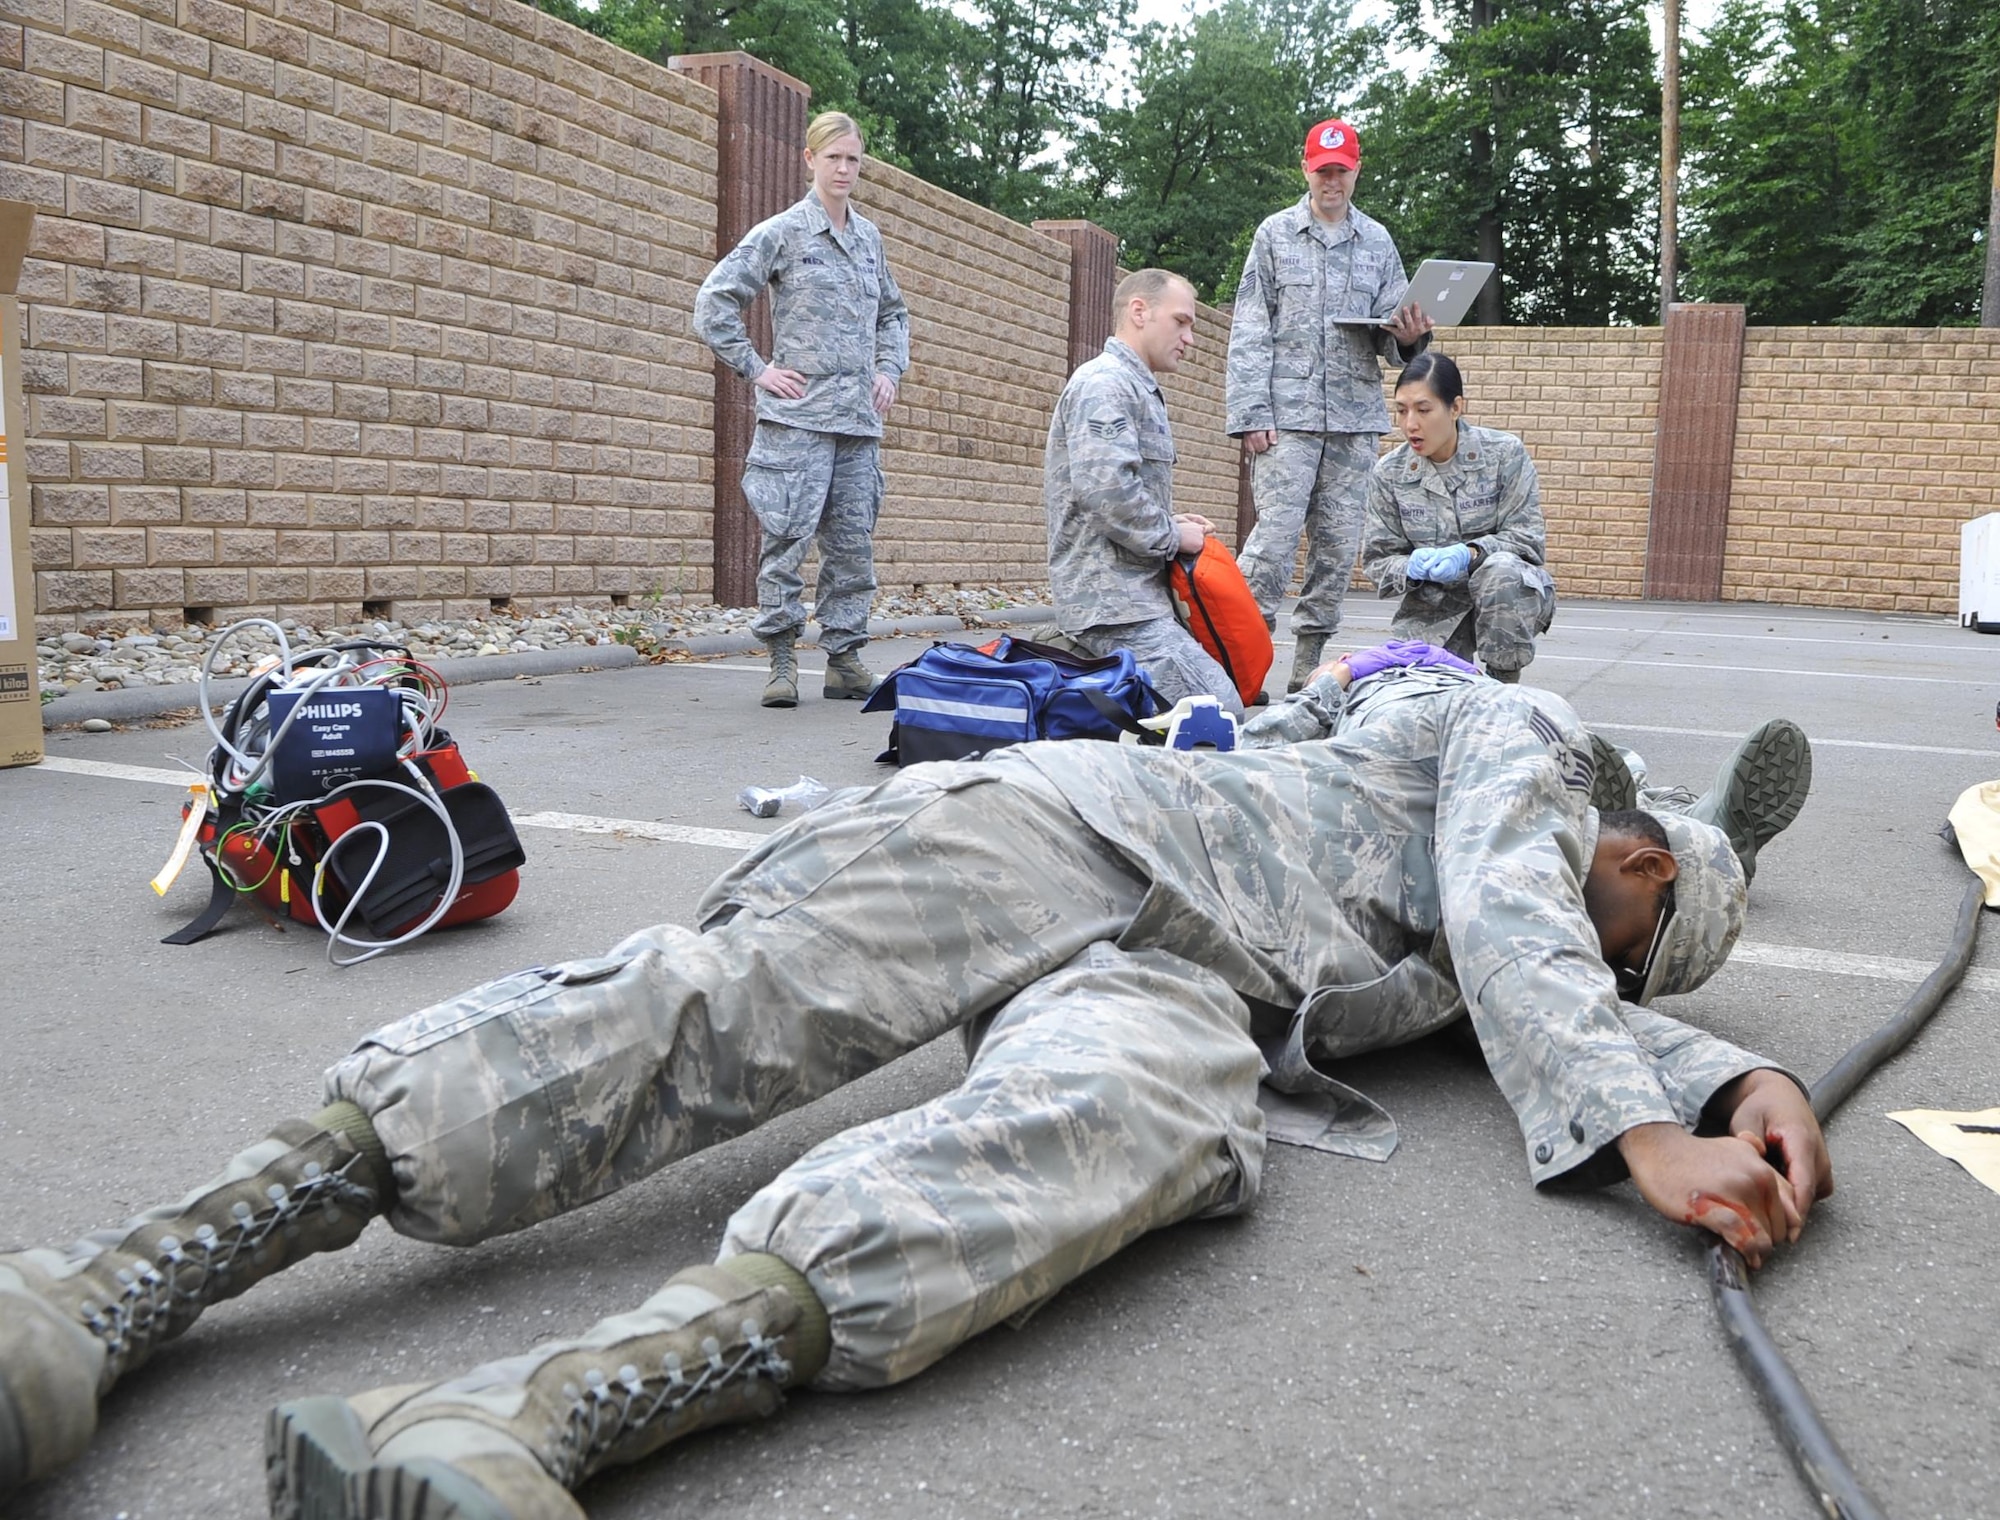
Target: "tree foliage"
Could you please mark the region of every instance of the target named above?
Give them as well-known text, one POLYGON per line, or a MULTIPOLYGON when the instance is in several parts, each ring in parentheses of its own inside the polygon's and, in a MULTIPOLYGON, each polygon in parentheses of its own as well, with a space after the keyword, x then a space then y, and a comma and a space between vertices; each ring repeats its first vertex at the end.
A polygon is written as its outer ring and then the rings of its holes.
POLYGON ((1977 0, 1732 0, 1709 35, 1689 51, 1687 294, 1704 299, 1742 301, 1754 322, 1788 324, 1942 325, 1977 320, 1996 100, 2000 100, 2000 7, 1977 0))
POLYGON ((1206 298, 1225 297, 1232 291, 1256 223, 1300 194, 1299 149, 1307 125, 1333 112, 1356 76, 1356 55, 1372 34, 1348 28, 1343 0, 1228 0, 1175 26, 1147 25, 1134 36, 1131 90, 1126 102, 1105 108, 1073 145, 1067 181, 1048 202, 1059 214, 1088 217, 1120 235, 1127 264, 1169 266, 1188 277, 1206 298))
POLYGON ((1392 72, 1377 80, 1363 104, 1365 186, 1356 194, 1398 233, 1409 261, 1428 255, 1487 258, 1498 265, 1486 312, 1522 323, 1581 324, 1648 320, 1656 310, 1658 82, 1641 0, 1441 0, 1431 6, 1400 0, 1396 22, 1407 45, 1417 46, 1442 27, 1432 65, 1406 77, 1392 72))
MULTIPOLYGON (((1178 268, 1210 299, 1229 296, 1254 226, 1299 195, 1298 144, 1311 121, 1343 114, 1361 129, 1365 160, 1356 202, 1388 225, 1411 265, 1427 256, 1488 257, 1500 268, 1477 319, 1559 324, 1657 321, 1659 73, 1643 0, 1392 0, 1357 22, 1351 0, 1197 0, 1181 21, 1130 26, 1130 0, 528 0, 647 57, 741 47, 806 82, 816 108, 850 109, 867 130, 871 152, 953 192, 1016 217, 1086 216, 1119 234, 1126 262, 1178 268)), ((1952 323, 1976 319, 2000 63, 2000 5, 1991 0, 1726 0, 1713 26, 1684 49, 1682 295, 1745 302, 1758 322, 1952 323)))

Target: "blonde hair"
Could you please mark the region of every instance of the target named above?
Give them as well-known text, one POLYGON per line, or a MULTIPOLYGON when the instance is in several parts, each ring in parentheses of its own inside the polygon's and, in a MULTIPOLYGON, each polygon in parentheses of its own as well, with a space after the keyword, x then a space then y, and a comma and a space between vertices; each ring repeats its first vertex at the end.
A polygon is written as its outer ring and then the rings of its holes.
POLYGON ((858 125, 849 114, 837 111, 825 111, 814 117, 806 128, 805 145, 808 152, 817 153, 842 136, 851 135, 862 141, 865 151, 865 136, 858 125))
POLYGON ((1158 302, 1170 287, 1177 286, 1193 290, 1191 283, 1177 273, 1161 268, 1146 268, 1125 276, 1116 287, 1113 300, 1114 312, 1121 317, 1133 300, 1142 300, 1149 306, 1158 302))

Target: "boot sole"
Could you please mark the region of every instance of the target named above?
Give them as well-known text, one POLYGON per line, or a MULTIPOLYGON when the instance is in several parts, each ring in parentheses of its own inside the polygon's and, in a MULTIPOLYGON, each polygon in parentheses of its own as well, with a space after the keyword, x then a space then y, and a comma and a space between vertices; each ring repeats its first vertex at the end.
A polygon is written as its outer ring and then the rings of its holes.
POLYGON ((1593 776, 1590 803, 1601 812, 1633 810, 1638 806, 1637 789, 1630 770, 1618 748, 1595 731, 1590 731, 1589 737, 1593 761, 1593 776))
POLYGON ((760 705, 765 708, 778 709, 795 709, 799 702, 796 696, 775 698, 767 696, 761 699, 760 705))
POLYGON ((1809 794, 1812 772, 1811 748, 1803 730, 1789 720, 1773 719, 1753 730, 1725 769, 1726 783, 1721 789, 1720 824, 1741 853, 1746 843, 1752 856, 1797 818, 1809 794))
POLYGON ((273 1410, 267 1420, 267 1484, 272 1520, 516 1520, 513 1512, 478 1483, 440 1461, 422 1460, 402 1464, 376 1465, 364 1426, 344 1398, 320 1397, 286 1403, 273 1410))
POLYGON ((364 1512, 350 1503, 350 1488, 373 1461, 364 1426, 344 1399, 319 1397, 285 1403, 272 1410, 266 1421, 266 1464, 267 1492, 272 1520, 363 1520, 364 1512))
POLYGON ((848 688, 837 688, 828 687, 823 690, 823 697, 828 700, 842 700, 865 701, 873 692, 873 688, 863 690, 848 688))

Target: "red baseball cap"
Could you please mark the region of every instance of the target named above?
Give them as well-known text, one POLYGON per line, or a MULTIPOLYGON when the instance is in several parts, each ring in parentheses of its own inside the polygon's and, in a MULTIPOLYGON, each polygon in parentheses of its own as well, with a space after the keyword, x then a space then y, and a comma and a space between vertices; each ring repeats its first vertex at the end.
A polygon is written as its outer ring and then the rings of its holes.
POLYGON ((1339 119, 1328 119, 1313 126, 1306 135, 1303 154, 1304 168, 1309 173, 1330 163, 1351 169, 1358 166, 1360 158, 1358 135, 1348 123, 1339 119))

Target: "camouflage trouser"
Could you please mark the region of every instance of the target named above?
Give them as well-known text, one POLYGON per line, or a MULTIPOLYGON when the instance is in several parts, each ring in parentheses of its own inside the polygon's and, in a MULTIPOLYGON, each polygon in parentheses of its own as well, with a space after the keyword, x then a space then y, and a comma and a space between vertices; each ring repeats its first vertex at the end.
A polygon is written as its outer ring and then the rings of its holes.
POLYGON ((872 793, 846 793, 774 836, 712 887, 701 910, 707 933, 660 925, 630 937, 606 956, 510 976, 375 1032, 328 1073, 327 1092, 367 1111, 395 1169, 394 1228, 419 1238, 464 1245, 534 1223, 602 1197, 676 1159, 810 1101, 949 1030, 992 1016, 962 1088, 934 1103, 841 1136, 810 1153, 749 1202, 728 1227, 726 1251, 769 1249, 807 1273, 832 1313, 836 1347, 823 1386, 873 1386, 913 1374, 968 1336, 1037 1302, 1144 1231, 1192 1215, 1246 1207, 1256 1191, 1264 1137, 1255 1099, 1260 1063, 1243 1001, 1212 973, 1163 951, 1121 952, 1113 944, 1145 899, 1148 885, 1027 765, 914 766, 872 793))
POLYGON ((758 575, 759 615, 750 627, 759 639, 800 630, 806 620, 801 565, 816 542, 821 560, 815 592, 815 616, 822 631, 822 648, 834 655, 867 643, 867 620, 875 586, 872 535, 884 493, 877 438, 832 434, 759 421, 745 464, 741 487, 763 530, 758 575))
POLYGON ((1427 641, 1470 660, 1477 651, 1487 670, 1518 670, 1533 662, 1536 636, 1551 626, 1555 609, 1554 583, 1545 570, 1505 551, 1486 556, 1462 586, 1443 587, 1421 582, 1408 591, 1400 603, 1390 631, 1391 638, 1427 641))
POLYGON ((1252 490, 1257 520, 1237 560, 1268 622, 1272 621, 1292 581, 1302 534, 1306 542, 1305 580, 1292 621, 1294 634, 1337 632, 1363 529, 1367 480, 1378 456, 1376 434, 1280 432, 1271 448, 1252 460, 1252 490))
POLYGON ((1070 633, 1069 637, 1091 655, 1102 656, 1121 648, 1129 650, 1154 687, 1171 704, 1186 696, 1213 695, 1226 710, 1240 719, 1244 714, 1240 694, 1227 672, 1175 618, 1166 616, 1135 623, 1102 625, 1070 633))

